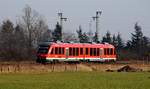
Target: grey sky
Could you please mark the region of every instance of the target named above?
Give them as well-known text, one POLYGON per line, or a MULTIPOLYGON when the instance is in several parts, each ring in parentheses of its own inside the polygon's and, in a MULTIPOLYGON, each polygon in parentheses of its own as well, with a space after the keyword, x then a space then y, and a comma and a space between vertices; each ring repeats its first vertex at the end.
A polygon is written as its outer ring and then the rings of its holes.
POLYGON ((100 20, 100 29, 99 34, 100 32, 100 37, 105 34, 107 30, 114 34, 120 32, 125 40, 129 38, 131 35, 130 33, 134 31, 134 24, 137 22, 142 26, 144 35, 150 37, 150 10, 149 12, 150 6, 150 0, 0 0, 0 22, 1 22, 6 19, 9 19, 13 21, 16 21, 17 17, 21 16, 23 8, 24 8, 26 4, 30 5, 32 8, 44 16, 47 20, 47 22, 52 29, 53 29, 58 19, 57 13, 59 12, 63 12, 65 17, 69 18, 69 20, 68 21, 64 23, 64 27, 65 31, 73 31, 75 32, 78 28, 81 24, 84 31, 89 31, 89 22, 92 21, 92 31, 95 32, 95 22, 91 20, 93 19, 90 17, 95 16, 96 10, 102 10, 102 14, 100 20))

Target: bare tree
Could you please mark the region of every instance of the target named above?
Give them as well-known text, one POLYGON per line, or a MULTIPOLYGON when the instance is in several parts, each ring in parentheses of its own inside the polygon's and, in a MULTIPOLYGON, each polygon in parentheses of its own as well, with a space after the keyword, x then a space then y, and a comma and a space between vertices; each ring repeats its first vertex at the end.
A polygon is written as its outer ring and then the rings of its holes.
MULTIPOLYGON (((43 18, 41 17, 35 27, 34 34, 35 38, 34 36, 35 40, 33 41, 36 43, 34 44, 39 44, 39 42, 44 41, 41 39, 44 39, 43 36, 48 30, 48 26, 43 18)), ((48 39, 48 38, 47 37, 47 39, 48 39)))
POLYGON ((42 34, 44 34, 44 33, 48 28, 48 27, 45 21, 41 15, 37 12, 34 10, 33 11, 31 7, 27 5, 23 10, 24 11, 21 22, 22 25, 25 33, 27 36, 28 47, 29 55, 33 53, 30 52, 32 52, 34 48, 36 48, 38 43, 40 40, 42 34))
POLYGON ((24 15, 22 17, 24 28, 26 31, 27 36, 28 34, 28 45, 31 49, 32 45, 32 42, 34 38, 32 37, 34 30, 35 27, 38 22, 38 17, 39 19, 38 13, 32 10, 30 6, 27 5, 24 9, 24 15))

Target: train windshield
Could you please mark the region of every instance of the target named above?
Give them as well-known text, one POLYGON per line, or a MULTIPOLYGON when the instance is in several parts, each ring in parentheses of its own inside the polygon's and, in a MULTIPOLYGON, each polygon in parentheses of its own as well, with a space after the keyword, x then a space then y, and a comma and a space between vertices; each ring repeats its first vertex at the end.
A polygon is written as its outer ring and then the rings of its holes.
POLYGON ((38 53, 40 53, 47 54, 48 52, 48 48, 39 48, 38 53))
POLYGON ((40 45, 38 51, 38 53, 47 54, 50 46, 48 45, 40 45))

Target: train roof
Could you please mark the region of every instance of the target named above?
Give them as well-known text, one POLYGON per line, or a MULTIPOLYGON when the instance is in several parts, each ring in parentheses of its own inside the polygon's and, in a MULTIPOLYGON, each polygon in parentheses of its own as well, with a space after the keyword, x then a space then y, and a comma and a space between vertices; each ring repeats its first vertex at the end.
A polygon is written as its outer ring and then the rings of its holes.
POLYGON ((52 42, 51 45, 55 46, 68 47, 86 47, 84 46, 89 47, 94 47, 92 48, 96 47, 107 48, 109 47, 110 48, 114 48, 114 46, 110 44, 106 43, 103 44, 99 43, 56 43, 52 42))

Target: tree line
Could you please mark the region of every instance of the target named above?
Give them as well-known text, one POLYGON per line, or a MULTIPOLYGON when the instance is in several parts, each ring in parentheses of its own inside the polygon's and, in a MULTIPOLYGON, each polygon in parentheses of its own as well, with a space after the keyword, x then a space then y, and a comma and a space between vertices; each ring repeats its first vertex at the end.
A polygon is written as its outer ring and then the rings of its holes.
POLYGON ((95 32, 94 36, 92 32, 83 32, 82 28, 80 25, 78 30, 76 30, 77 36, 73 33, 66 32, 62 33, 62 29, 59 23, 56 23, 55 29, 49 29, 48 25, 45 21, 44 17, 42 16, 37 12, 33 10, 30 6, 26 6, 23 10, 23 14, 15 24, 10 20, 8 19, 3 21, 1 25, 0 26, 0 60, 6 60, 4 61, 11 60, 19 60, 17 61, 26 60, 34 60, 36 57, 36 53, 38 48, 38 44, 41 42, 46 41, 51 41, 55 42, 58 41, 71 42, 69 41, 84 43, 94 42, 97 43, 108 43, 114 45, 116 48, 119 60, 120 59, 143 59, 148 58, 149 60, 150 54, 150 38, 143 35, 141 26, 136 23, 134 27, 135 31, 136 32, 131 33, 131 39, 126 42, 124 42, 119 31, 117 35, 112 35, 108 30, 100 42, 96 33, 95 32), (62 37, 63 34, 63 39, 62 37))
POLYGON ((138 23, 135 23, 134 27, 134 31, 135 32, 131 33, 131 39, 130 39, 126 42, 122 39, 121 34, 118 32, 117 36, 116 34, 112 35, 108 30, 104 36, 103 36, 101 41, 99 41, 97 36, 95 32, 94 36, 92 37, 92 41, 90 41, 90 38, 89 33, 86 33, 82 31, 81 27, 79 27, 79 30, 77 30, 79 41, 81 43, 95 42, 96 43, 108 43, 114 45, 116 49, 118 59, 121 60, 150 60, 150 38, 146 36, 143 35, 142 28, 138 23))

